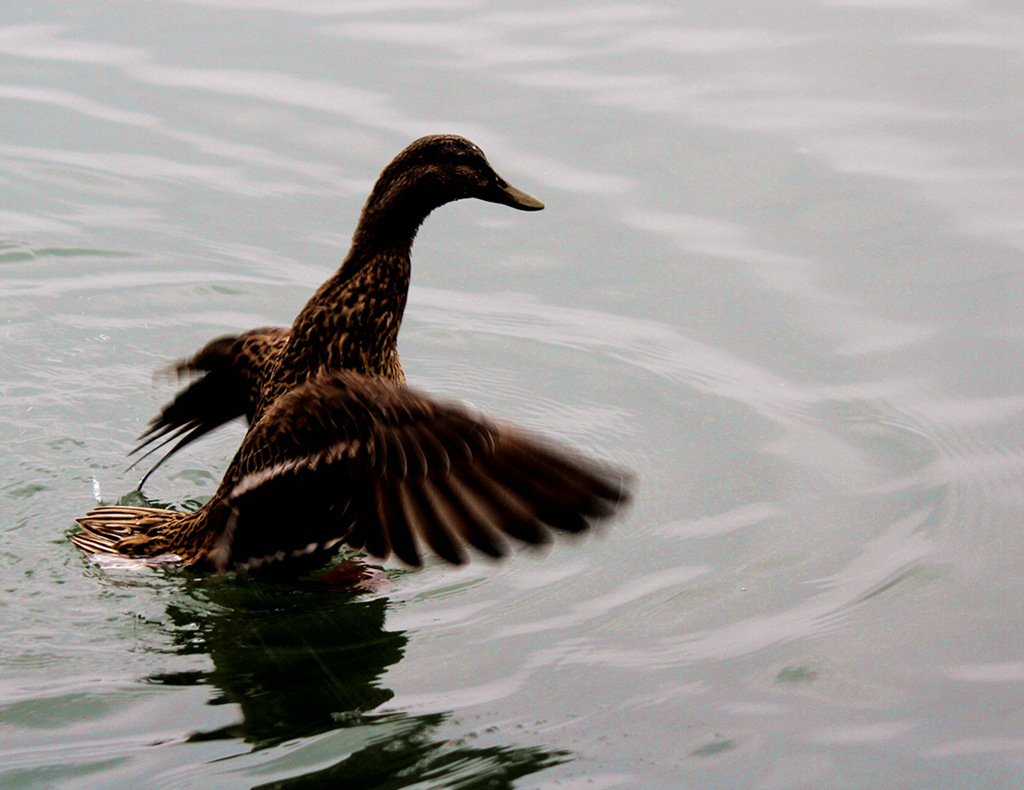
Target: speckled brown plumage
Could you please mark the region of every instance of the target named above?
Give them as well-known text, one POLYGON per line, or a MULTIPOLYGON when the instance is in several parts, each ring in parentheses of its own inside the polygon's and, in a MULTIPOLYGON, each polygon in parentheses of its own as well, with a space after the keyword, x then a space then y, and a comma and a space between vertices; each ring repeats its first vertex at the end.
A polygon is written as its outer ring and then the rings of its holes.
POLYGON ((178 441, 157 465, 183 446, 235 417, 245 416, 251 424, 216 493, 206 505, 191 513, 146 508, 98 507, 79 520, 83 530, 71 538, 86 551, 226 569, 260 567, 283 560, 320 559, 344 543, 382 558, 392 553, 416 566, 425 547, 451 562, 463 562, 467 545, 495 557, 505 553, 505 535, 531 544, 547 540, 549 529, 578 533, 626 499, 623 477, 466 411, 408 390, 397 352, 397 338, 408 293, 411 248, 418 226, 435 207, 470 196, 530 211, 544 207, 534 198, 509 185, 492 170, 479 148, 460 137, 445 135, 418 139, 385 168, 365 205, 348 255, 339 270, 311 298, 290 328, 263 328, 214 340, 177 368, 179 373, 202 374, 155 417, 137 450, 178 441))

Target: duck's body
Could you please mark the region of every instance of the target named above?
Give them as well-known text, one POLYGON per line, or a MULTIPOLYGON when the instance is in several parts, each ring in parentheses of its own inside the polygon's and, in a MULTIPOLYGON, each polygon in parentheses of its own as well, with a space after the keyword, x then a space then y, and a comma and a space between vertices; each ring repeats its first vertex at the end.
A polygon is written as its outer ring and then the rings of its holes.
POLYGON ((72 538, 85 551, 143 557, 168 557, 183 565, 204 565, 220 570, 333 551, 343 542, 381 557, 393 552, 412 565, 420 563, 416 537, 450 562, 462 562, 464 543, 498 557, 504 550, 498 532, 536 543, 547 536, 543 524, 573 532, 584 528, 588 518, 607 514, 625 495, 620 486, 596 469, 517 433, 406 390, 396 344, 409 288, 411 247, 418 227, 433 209, 453 200, 475 197, 525 210, 541 209, 543 204, 500 179, 474 144, 456 136, 433 136, 415 141, 383 171, 362 213, 349 254, 337 272, 315 293, 289 328, 264 328, 212 341, 177 370, 203 373, 156 417, 141 446, 179 439, 166 456, 232 418, 246 416, 251 426, 216 493, 206 505, 192 512, 101 506, 78 521, 84 529, 72 538))
POLYGON ((505 535, 533 544, 548 540, 548 527, 573 533, 586 529, 590 519, 609 515, 624 495, 619 482, 591 464, 551 448, 511 428, 492 424, 455 405, 440 403, 384 380, 346 372, 317 376, 283 395, 249 430, 213 498, 199 510, 189 513, 144 508, 100 507, 79 520, 84 530, 72 537, 85 551, 147 557, 216 569, 257 568, 278 561, 330 554, 343 543, 383 558, 393 553, 410 565, 419 565, 424 545, 452 564, 464 562, 466 545, 498 558, 507 551, 505 535))

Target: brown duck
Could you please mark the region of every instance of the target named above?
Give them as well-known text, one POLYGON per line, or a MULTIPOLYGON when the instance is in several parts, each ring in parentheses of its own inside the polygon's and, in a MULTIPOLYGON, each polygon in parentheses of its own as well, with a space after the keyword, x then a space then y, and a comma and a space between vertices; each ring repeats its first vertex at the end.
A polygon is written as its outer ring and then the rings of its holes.
POLYGON ((529 544, 547 541, 551 530, 580 532, 627 500, 623 476, 452 404, 441 403, 407 388, 397 351, 397 337, 408 294, 411 246, 419 226, 432 210, 448 202, 472 197, 525 210, 540 210, 544 204, 501 179, 475 144, 454 135, 437 135, 415 140, 384 169, 363 209, 350 250, 339 270, 310 299, 290 328, 264 328, 214 340, 177 368, 179 372, 201 374, 153 419, 137 450, 178 441, 157 465, 186 444, 236 417, 245 416, 251 425, 216 492, 206 505, 193 512, 121 506, 98 507, 77 521, 83 529, 71 538, 82 550, 222 570, 256 568, 285 560, 326 558, 344 544, 381 558, 394 554, 409 565, 418 566, 425 546, 452 564, 465 562, 467 546, 497 558, 506 553, 508 536, 529 544))

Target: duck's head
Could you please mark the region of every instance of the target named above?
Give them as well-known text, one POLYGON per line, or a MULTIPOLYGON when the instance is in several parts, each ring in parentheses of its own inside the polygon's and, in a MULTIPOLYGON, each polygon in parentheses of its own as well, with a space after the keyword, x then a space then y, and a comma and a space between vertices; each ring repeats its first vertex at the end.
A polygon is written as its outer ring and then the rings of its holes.
POLYGON ((540 210, 545 206, 534 197, 506 182, 491 166, 479 147, 465 138, 454 135, 432 135, 415 140, 384 169, 373 191, 368 208, 375 203, 384 210, 409 211, 425 216, 433 209, 448 202, 468 198, 475 198, 528 211, 540 210))

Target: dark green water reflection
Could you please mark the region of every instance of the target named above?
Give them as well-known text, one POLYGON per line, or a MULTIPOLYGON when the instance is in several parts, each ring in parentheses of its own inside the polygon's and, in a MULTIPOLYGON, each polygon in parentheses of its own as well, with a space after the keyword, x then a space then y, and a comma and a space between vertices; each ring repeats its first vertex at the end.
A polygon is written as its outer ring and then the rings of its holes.
POLYGON ((239 720, 229 725, 189 733, 187 743, 222 740, 249 743, 253 752, 329 733, 337 734, 337 761, 317 770, 298 773, 255 786, 271 788, 358 787, 403 787, 430 780, 451 787, 511 788, 513 780, 570 759, 569 752, 535 747, 474 747, 465 739, 451 740, 439 736, 436 731, 449 715, 443 712, 416 716, 398 711, 374 712, 394 696, 381 682, 386 669, 402 659, 407 640, 405 633, 386 629, 387 598, 362 596, 333 588, 328 579, 278 584, 215 579, 189 583, 186 593, 165 608, 171 631, 171 651, 185 656, 207 655, 213 664, 210 670, 155 673, 144 680, 165 687, 211 686, 210 705, 237 705, 239 720))

